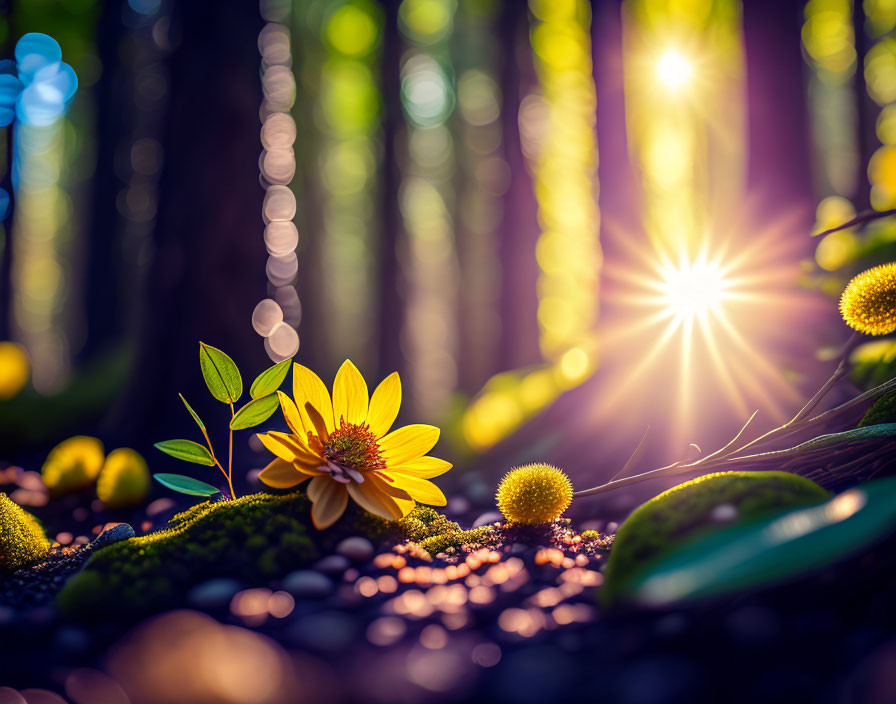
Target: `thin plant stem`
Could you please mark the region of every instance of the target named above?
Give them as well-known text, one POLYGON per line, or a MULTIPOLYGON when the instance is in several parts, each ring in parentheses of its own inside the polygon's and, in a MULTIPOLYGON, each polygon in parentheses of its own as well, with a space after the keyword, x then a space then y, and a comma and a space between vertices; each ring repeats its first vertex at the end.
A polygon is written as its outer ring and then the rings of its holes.
POLYGON ((214 451, 210 438, 205 428, 201 426, 201 431, 204 436, 211 456, 215 464, 221 471, 225 478, 229 480, 227 472, 223 467, 220 462, 217 458, 214 451))
MULTIPOLYGON (((779 440, 823 422, 865 401, 872 400, 896 388, 896 379, 892 379, 877 386, 838 406, 806 419, 833 387, 846 376, 849 355, 861 338, 857 332, 847 342, 840 354, 841 359, 832 375, 812 398, 786 423, 735 449, 736 443, 756 416, 755 412, 731 441, 720 449, 707 456, 688 463, 678 462, 659 468, 628 477, 619 478, 620 472, 610 481, 596 487, 575 492, 572 497, 581 497, 604 493, 635 483, 665 476, 734 466, 745 461, 754 463, 762 459, 762 455, 744 455, 745 450, 772 439, 779 440)), ((627 462, 625 469, 632 463, 627 462)))
MULTIPOLYGON (((229 427, 229 445, 228 464, 227 479, 230 491, 231 499, 236 499, 236 497, 232 482, 232 467, 233 445, 233 429, 229 427)), ((232 420, 235 415, 234 404, 231 401, 230 406, 232 417, 232 420)))

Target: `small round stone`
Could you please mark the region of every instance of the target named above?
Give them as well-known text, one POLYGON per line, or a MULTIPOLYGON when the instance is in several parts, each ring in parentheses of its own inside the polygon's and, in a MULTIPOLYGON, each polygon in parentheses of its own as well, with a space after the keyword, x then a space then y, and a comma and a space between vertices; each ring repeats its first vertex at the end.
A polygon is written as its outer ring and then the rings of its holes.
POLYGON ((368 560, 373 556, 374 548, 371 542, 365 538, 358 536, 343 539, 336 547, 336 552, 352 561, 361 562, 368 560))
POLYGON ((219 609, 227 607, 236 593, 240 591, 242 585, 236 580, 228 578, 216 578, 204 582, 192 588, 187 595, 187 600, 190 605, 202 609, 219 609))
POLYGON ((342 574, 350 565, 349 559, 342 555, 330 555, 321 559, 314 565, 314 569, 325 574, 336 575, 342 574))
POLYGON ((479 527, 497 522, 503 521, 503 515, 498 511, 487 511, 479 516, 474 522, 472 527, 475 529, 479 527))
POLYGON ((286 576, 282 582, 283 589, 298 598, 324 598, 333 592, 334 586, 332 580, 320 572, 312 570, 297 570, 286 576))

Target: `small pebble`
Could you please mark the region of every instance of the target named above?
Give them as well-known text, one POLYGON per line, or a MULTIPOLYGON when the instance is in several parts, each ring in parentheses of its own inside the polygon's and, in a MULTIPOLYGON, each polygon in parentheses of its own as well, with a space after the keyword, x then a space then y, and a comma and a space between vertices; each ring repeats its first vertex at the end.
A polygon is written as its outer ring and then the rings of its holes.
POLYGON ((314 566, 315 569, 326 574, 335 575, 341 575, 350 565, 348 558, 342 555, 330 555, 318 561, 314 566))
POLYGON ((333 592, 334 586, 332 580, 320 572, 312 570, 297 570, 286 576, 282 582, 283 589, 298 598, 321 598, 327 596, 333 592))
POLYGON ((501 513, 497 511, 487 511, 479 516, 474 522, 472 527, 475 528, 504 520, 501 513))
POLYGON ((240 591, 242 585, 236 580, 228 578, 218 578, 203 582, 190 590, 187 597, 188 602, 194 607, 204 609, 219 609, 227 607, 236 593, 240 591))
POLYGON ((356 536, 347 538, 341 541, 336 547, 336 552, 341 555, 355 562, 363 562, 368 560, 374 555, 374 548, 371 542, 365 538, 356 536))
POLYGON ((96 550, 105 547, 114 543, 134 537, 135 533, 134 529, 128 524, 124 523, 120 523, 102 532, 91 544, 91 549, 96 550))

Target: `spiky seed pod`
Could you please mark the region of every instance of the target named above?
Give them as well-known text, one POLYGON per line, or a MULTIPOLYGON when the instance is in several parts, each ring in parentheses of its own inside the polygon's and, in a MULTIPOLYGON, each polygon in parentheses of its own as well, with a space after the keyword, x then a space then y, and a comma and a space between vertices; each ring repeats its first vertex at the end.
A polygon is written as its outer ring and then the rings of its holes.
POLYGON ((570 480, 561 469, 547 464, 535 463, 510 470, 504 477, 499 485, 496 497, 499 510, 509 522, 520 524, 537 524, 550 522, 561 516, 571 503, 573 490, 570 480))
POLYGON ((36 518, 7 497, 6 493, 0 493, 0 571, 17 569, 40 561, 50 549, 50 542, 36 518))
POLYGON ((95 481, 101 470, 105 459, 103 444, 97 438, 86 436, 74 436, 58 444, 49 454, 42 467, 42 479, 53 494, 58 495, 80 490, 88 487, 95 481))
POLYGON ((138 505, 145 499, 150 489, 150 476, 146 462, 140 454, 129 448, 118 448, 109 453, 97 480, 97 496, 108 508, 120 508, 138 505))
POLYGON ((888 263, 871 268, 859 274, 851 280, 842 294, 840 302, 840 311, 845 322, 854 329, 866 334, 875 335, 884 335, 896 331, 896 263, 888 263))

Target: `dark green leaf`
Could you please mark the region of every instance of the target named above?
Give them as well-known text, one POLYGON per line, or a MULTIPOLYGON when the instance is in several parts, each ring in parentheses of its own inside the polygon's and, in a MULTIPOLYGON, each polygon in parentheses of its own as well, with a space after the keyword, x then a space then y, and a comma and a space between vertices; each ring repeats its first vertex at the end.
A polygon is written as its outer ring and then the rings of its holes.
POLYGON ((211 496, 220 492, 220 490, 211 485, 187 476, 175 474, 154 474, 153 478, 166 487, 180 493, 196 496, 211 496))
POLYGON ((178 459, 202 465, 213 466, 215 463, 207 448, 193 441, 182 439, 177 439, 157 443, 153 446, 167 454, 178 459))
POLYGON ((250 395, 252 399, 258 399, 273 393, 277 391, 283 382, 289 370, 292 360, 288 359, 274 365, 263 372, 254 380, 250 388, 250 395))
POLYGON ((270 394, 270 395, 257 399, 251 401, 238 411, 232 419, 230 425, 231 430, 238 430, 253 427, 267 420, 279 407, 279 401, 276 394, 270 394))
POLYGON ((774 517, 724 529, 682 547, 646 570, 633 584, 632 594, 636 600, 649 605, 728 594, 791 579, 834 562, 852 553, 867 549, 874 541, 896 530, 896 477, 873 482, 847 491, 825 503, 814 507, 792 511, 774 517))
POLYGON ((241 397, 243 386, 242 381, 238 368, 231 358, 219 349, 200 342, 200 363, 203 376, 208 387, 213 396, 218 400, 225 403, 235 403, 241 397))
POLYGON ((766 460, 784 458, 841 445, 858 442, 889 439, 896 436, 896 423, 887 423, 858 428, 838 433, 822 435, 790 448, 762 453, 749 456, 758 460, 766 460))
POLYGON ((205 426, 204 424, 198 415, 192 408, 186 400, 182 394, 178 394, 186 408, 197 424, 204 432, 205 426))

